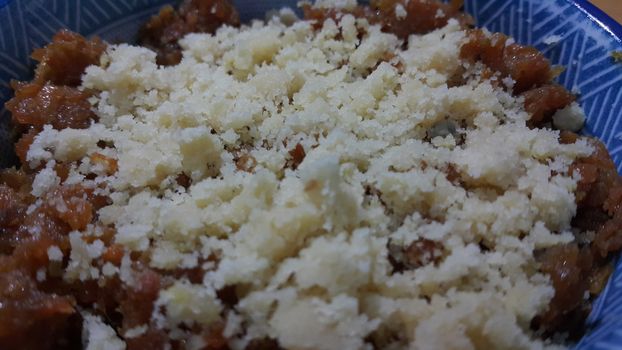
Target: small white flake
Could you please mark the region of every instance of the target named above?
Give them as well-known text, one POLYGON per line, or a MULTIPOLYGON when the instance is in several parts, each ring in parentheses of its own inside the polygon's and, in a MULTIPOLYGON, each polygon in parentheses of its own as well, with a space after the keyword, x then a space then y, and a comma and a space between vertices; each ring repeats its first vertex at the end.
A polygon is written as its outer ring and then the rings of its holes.
POLYGON ((398 3, 395 7, 395 14, 397 19, 401 20, 406 18, 408 14, 406 10, 402 4, 398 3))
POLYGON ((562 36, 558 35, 550 35, 543 40, 543 43, 547 45, 554 45, 558 43, 563 39, 562 36))
POLYGON ((135 338, 140 336, 146 333, 148 329, 148 325, 140 325, 142 326, 137 326, 133 328, 129 329, 125 332, 125 338, 135 338))
POLYGON ((115 266, 109 262, 106 262, 102 267, 102 274, 107 277, 111 277, 119 273, 119 268, 115 266))
POLYGON ((83 331, 82 338, 84 342, 84 348, 87 350, 122 350, 126 349, 126 345, 117 335, 114 329, 110 326, 104 323, 100 317, 84 313, 83 316, 84 321, 83 324, 83 331))
POLYGON ((49 247, 47 251, 48 259, 51 261, 62 261, 63 259, 63 254, 59 247, 55 245, 49 247))
POLYGON ((35 177, 32 184, 32 190, 31 192, 34 197, 39 197, 48 192, 59 185, 61 182, 54 169, 56 163, 53 159, 52 161, 48 162, 45 168, 40 171, 35 177))
POLYGON ((576 102, 556 112, 553 117, 553 124, 557 129, 561 130, 565 130, 569 131, 576 132, 580 131, 585 123, 586 117, 583 111, 579 105, 576 102))

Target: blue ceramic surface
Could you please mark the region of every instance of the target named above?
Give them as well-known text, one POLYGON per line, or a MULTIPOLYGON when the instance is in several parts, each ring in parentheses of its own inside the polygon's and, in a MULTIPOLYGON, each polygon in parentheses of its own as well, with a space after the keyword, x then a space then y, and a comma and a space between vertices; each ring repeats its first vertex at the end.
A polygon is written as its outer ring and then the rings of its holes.
MULTIPOLYGON (((519 42, 533 45, 541 50, 556 64, 564 65, 567 69, 559 78, 559 82, 580 94, 580 101, 589 118, 584 132, 598 137, 605 142, 619 170, 622 170, 622 122, 619 117, 622 113, 622 64, 615 64, 611 57, 611 51, 622 50, 622 27, 585 0, 465 0, 466 11, 474 16, 479 26, 511 35, 519 42), (546 44, 553 37, 560 37, 558 43, 546 44)), ((0 0, 0 107, 11 96, 9 85, 11 79, 27 79, 32 75, 33 63, 29 58, 30 51, 47 43, 59 28, 68 28, 86 35, 98 35, 111 42, 132 41, 139 25, 164 4, 173 1, 161 0, 0 0)), ((589 319, 591 331, 577 344, 577 349, 622 349, 622 263, 620 263, 601 296, 595 304, 589 319)), ((262 18, 265 11, 287 5, 293 6, 297 1, 236 0, 242 19, 262 18)), ((7 113, 2 106, 0 113, 0 164, 5 164, 12 145, 8 144, 7 113)))

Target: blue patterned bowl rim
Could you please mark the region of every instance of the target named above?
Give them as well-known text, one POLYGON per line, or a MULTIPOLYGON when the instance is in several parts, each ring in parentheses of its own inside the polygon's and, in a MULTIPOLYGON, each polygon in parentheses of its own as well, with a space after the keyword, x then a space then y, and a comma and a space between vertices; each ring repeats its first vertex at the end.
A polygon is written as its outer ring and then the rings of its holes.
POLYGON ((585 14, 602 28, 615 38, 618 43, 622 44, 622 24, 619 23, 599 8, 587 0, 566 0, 571 3, 572 3, 581 11, 585 14))

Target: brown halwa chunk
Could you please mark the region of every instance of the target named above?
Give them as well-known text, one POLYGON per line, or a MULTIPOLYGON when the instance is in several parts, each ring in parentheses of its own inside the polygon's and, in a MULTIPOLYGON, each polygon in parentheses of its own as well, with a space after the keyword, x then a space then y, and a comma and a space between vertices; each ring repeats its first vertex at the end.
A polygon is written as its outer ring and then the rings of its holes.
POLYGON ((418 0, 371 0, 370 5, 377 12, 378 20, 383 26, 383 30, 394 34, 401 38, 406 38, 412 34, 424 34, 443 27, 448 23, 449 19, 454 18, 464 25, 473 23, 471 17, 461 12, 462 2, 454 0, 449 3, 444 3, 440 1, 418 0), (401 6, 405 11, 405 16, 396 13, 396 9, 401 6))
POLYGON ((39 130, 33 127, 30 127, 27 132, 21 135, 19 139, 15 145, 15 152, 22 165, 27 163, 27 154, 35 138, 39 134, 39 130))
POLYGON ((95 113, 91 110, 91 106, 88 100, 90 94, 69 86, 57 86, 47 83, 42 85, 38 83, 13 82, 12 86, 15 91, 15 97, 10 100, 6 103, 6 108, 12 113, 13 121, 19 124, 40 127, 47 124, 51 124, 56 129, 72 128, 81 129, 86 128, 90 125, 91 121, 96 119, 95 113))
POLYGON ((551 121, 552 116, 560 109, 562 109, 576 100, 575 96, 566 89, 560 85, 554 84, 549 84, 524 92, 522 96, 526 99, 524 103, 526 111, 531 114, 530 123, 531 125, 538 126, 551 121))
POLYGON ((581 330, 584 319, 587 315, 585 294, 590 287, 589 278, 592 270, 593 260, 588 248, 580 248, 576 243, 565 245, 559 245, 545 250, 543 255, 539 257, 541 264, 541 271, 550 276, 555 290, 555 294, 549 305, 547 312, 540 316, 539 322, 549 331, 571 331, 575 334, 581 330))
POLYGON ((224 335, 224 324, 217 322, 217 323, 203 330, 202 335, 203 340, 205 344, 203 350, 224 350, 229 349, 227 342, 227 340, 224 335))
POLYGON ((508 37, 500 33, 489 34, 480 29, 469 30, 467 42, 462 46, 460 55, 462 59, 472 62, 480 61, 494 72, 498 72, 504 77, 511 77, 515 82, 513 89, 513 94, 521 94, 525 99, 525 108, 531 115, 530 126, 540 126, 549 121, 556 111, 565 107, 575 101, 576 97, 561 85, 550 83, 556 74, 556 70, 551 68, 550 62, 534 47, 520 45, 515 43, 508 44, 508 37))
POLYGON ((246 350, 278 350, 283 349, 275 339, 266 337, 266 338, 259 339, 255 339, 253 340, 247 345, 246 350))
POLYGON ((192 178, 190 177, 186 174, 182 172, 176 178, 176 183, 186 189, 188 189, 192 184, 192 178))
POLYGON ((81 82, 81 77, 85 70, 90 65, 95 65, 99 63, 99 59, 105 50, 107 45, 100 39, 96 38, 89 40, 78 34, 62 29, 53 38, 52 42, 43 48, 34 51, 32 57, 39 62, 36 72, 36 76, 35 81, 42 84, 48 81, 55 85, 78 86, 81 82))
POLYGON ((615 165, 603 143, 593 139, 592 144, 596 149, 590 156, 578 160, 571 166, 571 171, 581 174, 576 193, 578 210, 577 215, 573 221, 573 226, 586 230, 592 230, 596 232, 592 248, 595 259, 606 259, 610 254, 622 250, 622 179, 617 172, 615 165))
POLYGON ((229 0, 185 0, 177 11, 171 6, 164 7, 161 11, 142 27, 139 33, 139 43, 157 52, 157 63, 163 65, 174 65, 180 63, 182 56, 178 41, 187 34, 197 32, 213 33, 223 25, 239 26, 240 22, 237 11, 229 0))
POLYGON ((54 245, 64 250, 68 249, 67 235, 73 227, 66 222, 77 223, 76 228, 83 228, 83 222, 93 214, 82 210, 76 210, 82 200, 87 201, 88 195, 76 186, 58 188, 56 192, 45 198, 40 206, 32 212, 26 209, 34 202, 34 198, 29 194, 32 178, 19 171, 5 170, 0 177, 0 205, 1 209, 0 224, 2 247, 0 258, 0 348, 40 349, 57 348, 56 343, 62 339, 69 326, 68 320, 75 314, 75 299, 70 296, 61 296, 55 292, 44 290, 34 278, 37 272, 48 267, 48 249, 54 245), (45 343, 41 339, 51 339, 45 343))
POLYGON ((78 185, 66 185, 52 191, 46 195, 47 202, 46 209, 49 213, 71 227, 72 230, 84 230, 93 218, 94 214, 92 191, 85 189, 78 185))
POLYGON ((166 349, 168 344, 169 344, 170 340, 164 329, 158 329, 154 327, 149 327, 145 333, 139 336, 133 338, 129 338, 125 339, 127 347, 127 350, 140 350, 147 349, 158 350, 162 350, 166 349))
POLYGON ((13 81, 11 85, 15 92, 14 98, 5 103, 7 110, 11 112, 17 130, 22 134, 15 146, 16 153, 22 164, 26 164, 26 155, 31 144, 44 125, 51 124, 55 129, 74 128, 87 128, 93 120, 97 119, 88 100, 90 94, 77 88, 81 81, 81 76, 89 65, 98 64, 100 57, 106 49, 106 44, 97 38, 88 40, 78 34, 65 30, 61 30, 53 37, 53 42, 45 47, 34 51, 32 57, 39 62, 36 72, 35 79, 31 82, 19 82, 13 81))
POLYGON ((162 285, 161 276, 156 272, 148 268, 144 268, 136 274, 136 285, 127 288, 125 298, 121 302, 121 310, 124 315, 123 324, 124 328, 128 329, 149 323, 153 311, 154 303, 158 296, 162 285))
POLYGON ((467 42, 462 46, 460 56, 462 58, 472 62, 480 61, 495 71, 499 72, 506 77, 510 77, 516 81, 512 91, 517 95, 531 88, 543 85, 551 80, 553 76, 551 69, 550 62, 534 47, 520 45, 515 43, 506 46, 508 37, 500 33, 489 35, 480 29, 469 30, 467 42))
POLYGON ((292 158, 288 160, 286 166, 292 168, 290 169, 296 170, 298 167, 302 162, 306 156, 306 153, 304 147, 299 143, 297 143, 295 147, 289 151, 288 152, 289 156, 292 158))
POLYGON ((16 239, 15 235, 20 228, 22 224, 31 200, 28 192, 17 191, 9 186, 2 184, 0 187, 0 254, 10 254, 13 250, 16 244, 16 239))
POLYGON ((106 174, 111 175, 117 172, 118 168, 118 163, 116 159, 108 157, 100 153, 93 153, 90 157, 92 164, 99 166, 106 174))
MULTIPOLYGON (((595 149, 590 156, 576 160, 569 170, 571 174, 581 174, 575 192, 577 204, 577 214, 571 224, 582 232, 593 232, 575 243, 550 247, 539 254, 538 259, 541 263, 541 271, 550 275, 555 289, 555 297, 551 300, 548 311, 537 318, 537 327, 546 331, 550 334, 557 332, 568 332, 572 335, 580 336, 585 319, 589 310, 590 299, 597 295, 603 288, 612 270, 612 258, 622 247, 622 178, 618 175, 615 165, 603 143, 595 139, 588 139, 595 149)), ((578 135, 568 132, 562 132, 559 139, 564 143, 574 143, 582 138, 578 135)))
MULTIPOLYGON (((12 269, 0 269, 0 349, 54 349, 55 337, 66 327, 69 317, 75 312, 73 298, 44 293, 38 289, 35 280, 23 270, 10 268, 12 269)), ((0 264, 5 265, 10 258, 0 257, 0 264)))

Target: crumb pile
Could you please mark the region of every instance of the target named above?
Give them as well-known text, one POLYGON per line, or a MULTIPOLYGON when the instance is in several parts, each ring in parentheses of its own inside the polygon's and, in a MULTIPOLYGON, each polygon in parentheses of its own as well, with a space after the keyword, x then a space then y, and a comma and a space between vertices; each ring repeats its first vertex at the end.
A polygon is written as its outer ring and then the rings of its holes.
MULTIPOLYGON (((71 253, 63 277, 66 281, 86 281, 117 276, 127 287, 139 284, 133 256, 156 271, 200 270, 200 279, 170 274, 158 296, 149 323, 125 331, 124 338, 138 337, 152 327, 165 330, 171 339, 185 339, 189 348, 201 348, 205 340, 189 330, 220 323, 230 348, 241 349, 258 339, 275 339, 283 349, 370 349, 370 340, 385 349, 412 347, 417 349, 484 348, 534 349, 549 346, 530 331, 530 320, 545 311, 555 292, 549 277, 538 270, 533 251, 573 241, 570 222, 577 210, 575 199, 578 177, 569 175, 568 168, 577 158, 590 156, 594 148, 583 139, 571 144, 560 144, 558 130, 529 128, 523 99, 505 91, 515 83, 511 78, 485 76, 483 65, 460 60, 460 48, 468 36, 455 19, 432 33, 411 36, 406 42, 367 21, 347 14, 314 28, 313 22, 273 19, 238 28, 224 26, 214 34, 188 34, 180 43, 184 57, 177 66, 158 66, 153 50, 124 44, 109 46, 99 65, 88 67, 81 86, 89 91, 98 120, 85 129, 55 129, 48 125, 35 138, 26 156, 30 165, 47 164, 35 177, 32 194, 39 197, 62 182, 54 164, 72 164, 64 184, 79 184, 112 201, 97 211, 97 224, 70 233, 71 253), (119 264, 103 261, 102 227, 115 227, 114 242, 128 252, 119 264), (233 290, 235 301, 221 297, 224 289, 233 290)), ((123 341, 98 316, 85 316, 85 333, 90 344, 124 348, 123 341)), ((574 124, 582 115, 576 105, 563 111, 574 124)), ((55 246, 48 250, 49 261, 62 261, 63 252, 55 246)))

